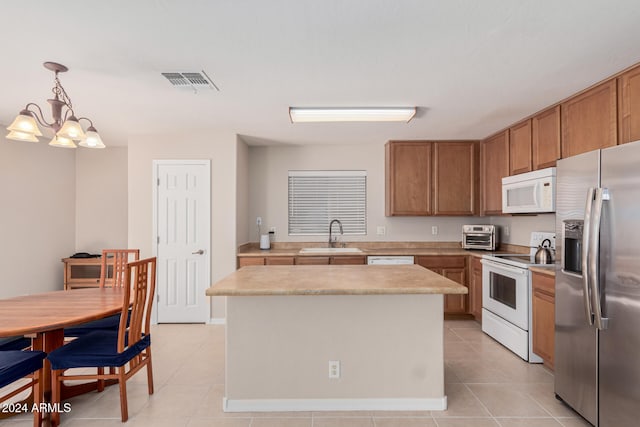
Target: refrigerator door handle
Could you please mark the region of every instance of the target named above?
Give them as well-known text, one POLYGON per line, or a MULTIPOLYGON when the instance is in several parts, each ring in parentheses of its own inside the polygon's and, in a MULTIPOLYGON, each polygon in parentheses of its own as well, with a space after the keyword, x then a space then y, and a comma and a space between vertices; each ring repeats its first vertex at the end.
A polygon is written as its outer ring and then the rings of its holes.
POLYGON ((594 321, 593 311, 591 305, 590 291, 589 268, 590 238, 592 210, 595 188, 590 187, 587 194, 584 217, 582 241, 581 264, 583 287, 583 302, 588 325, 593 325, 594 321))
POLYGON ((609 194, 607 189, 597 188, 595 191, 595 206, 590 226, 591 241, 588 249, 589 255, 589 261, 588 259, 591 290, 592 307, 594 315, 594 323, 597 329, 602 330, 608 328, 608 319, 602 317, 602 308, 600 294, 600 278, 598 269, 600 258, 599 250, 600 244, 600 234, 603 200, 609 200, 609 194))

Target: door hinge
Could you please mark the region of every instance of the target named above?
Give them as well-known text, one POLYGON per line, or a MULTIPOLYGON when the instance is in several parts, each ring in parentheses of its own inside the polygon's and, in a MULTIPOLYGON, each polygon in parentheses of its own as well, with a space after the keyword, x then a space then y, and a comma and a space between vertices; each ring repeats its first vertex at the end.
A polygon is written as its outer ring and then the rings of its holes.
POLYGON ((157 186, 160 186, 160 178, 157 178, 157 186))
POLYGON ((156 294, 156 300, 158 304, 160 301, 160 299, 159 294, 156 294))
POLYGON ((158 245, 160 242, 160 238, 161 237, 157 236, 157 241, 158 245))

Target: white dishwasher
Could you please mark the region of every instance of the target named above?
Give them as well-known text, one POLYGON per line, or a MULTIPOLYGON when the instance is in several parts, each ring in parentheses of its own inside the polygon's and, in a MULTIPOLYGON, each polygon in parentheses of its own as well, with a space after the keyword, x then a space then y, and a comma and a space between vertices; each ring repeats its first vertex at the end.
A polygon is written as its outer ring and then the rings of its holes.
POLYGON ((367 265, 393 265, 410 264, 414 264, 414 256, 367 256, 367 265))

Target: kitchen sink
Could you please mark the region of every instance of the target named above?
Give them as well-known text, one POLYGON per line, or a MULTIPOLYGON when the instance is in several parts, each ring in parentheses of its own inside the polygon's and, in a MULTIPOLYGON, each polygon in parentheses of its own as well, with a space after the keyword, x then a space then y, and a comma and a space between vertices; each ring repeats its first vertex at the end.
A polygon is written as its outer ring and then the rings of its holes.
POLYGON ((321 254, 344 253, 362 253, 362 250, 358 248, 354 248, 350 247, 346 248, 338 248, 316 247, 312 247, 308 248, 303 248, 298 252, 301 254, 321 254))

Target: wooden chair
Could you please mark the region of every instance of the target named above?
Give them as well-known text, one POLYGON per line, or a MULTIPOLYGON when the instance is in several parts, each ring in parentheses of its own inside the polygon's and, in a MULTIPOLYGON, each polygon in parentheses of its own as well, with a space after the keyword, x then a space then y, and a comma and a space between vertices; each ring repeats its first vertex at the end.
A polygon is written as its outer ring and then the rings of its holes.
POLYGON ((129 262, 139 260, 139 249, 102 249, 101 266, 101 270, 99 282, 99 287, 120 287, 124 286, 125 280, 126 267, 129 262), (109 270, 111 266, 111 275, 109 270))
MULTIPOLYGON (((39 351, 7 350, 0 352, 0 389, 10 385, 24 378, 29 378, 28 382, 10 390, 6 394, 0 395, 0 404, 7 401, 25 390, 32 389, 33 402, 36 406, 37 410, 33 411, 33 423, 34 427, 40 426, 42 422, 42 414, 39 409, 42 393, 42 376, 41 371, 46 353, 39 351)), ((31 411, 33 406, 26 402, 31 401, 22 401, 16 404, 23 408, 25 404, 27 410, 31 411)), ((1 408, 6 408, 3 403, 1 408)), ((5 406, 9 408, 12 406, 5 406)))
MULTIPOLYGON (((118 331, 100 330, 86 334, 51 352, 48 357, 52 371, 52 404, 60 403, 60 393, 61 385, 64 380, 82 380, 89 379, 101 381, 112 379, 118 381, 120 389, 121 417, 124 423, 128 418, 126 381, 146 365, 149 394, 153 394, 153 381, 151 355, 150 318, 155 292, 156 268, 156 257, 127 263, 124 286, 125 292, 118 331), (96 374, 65 374, 65 370, 72 368, 84 368, 97 366, 98 370, 96 374), (104 373, 106 367, 115 369, 114 373, 104 373), (130 305, 131 307, 130 322, 126 320, 130 305)), ((58 425, 60 419, 58 411, 51 414, 52 425, 58 425)))
MULTIPOLYGON (((101 270, 99 282, 99 287, 123 287, 125 282, 127 262, 139 260, 139 249, 105 249, 102 251, 101 266, 101 270)), ((97 330, 117 330, 120 322, 120 313, 116 315, 81 324, 64 330, 65 337, 78 337, 97 330)))

